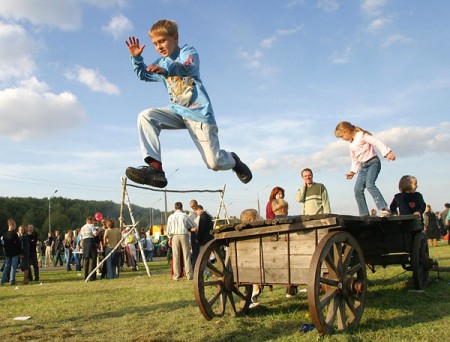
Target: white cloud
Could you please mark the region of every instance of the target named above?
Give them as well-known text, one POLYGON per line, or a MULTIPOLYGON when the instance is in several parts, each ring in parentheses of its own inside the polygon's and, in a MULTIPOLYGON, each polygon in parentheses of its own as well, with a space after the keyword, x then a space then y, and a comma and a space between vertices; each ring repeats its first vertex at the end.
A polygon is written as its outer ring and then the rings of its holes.
POLYGON ((114 16, 113 16, 110 21, 107 25, 102 27, 102 30, 112 35, 117 39, 123 37, 128 34, 131 30, 133 26, 131 21, 128 18, 121 14, 118 15, 114 16))
POLYGON ((263 39, 260 43, 260 46, 267 49, 272 47, 273 44, 277 39, 276 35, 271 37, 263 39))
POLYGON ((250 52, 243 50, 241 47, 238 51, 239 57, 244 59, 246 67, 258 74, 268 76, 266 75, 271 75, 279 72, 282 70, 278 67, 268 65, 262 62, 261 60, 264 55, 263 51, 257 50, 250 52))
POLYGON ((56 94, 47 91, 48 87, 45 83, 39 82, 35 77, 22 82, 22 87, 10 88, 0 91, 0 135, 5 136, 17 141, 24 140, 30 140, 47 136, 59 131, 70 129, 84 120, 85 116, 84 110, 79 103, 75 95, 67 92, 56 94))
POLYGON ((291 9, 298 6, 302 6, 304 4, 305 0, 289 0, 286 5, 287 8, 291 9))
POLYGON ((82 10, 77 0, 41 0, 37 1, 21 0, 2 0, 0 8, 0 17, 17 21, 26 20, 35 25, 46 25, 59 28, 63 30, 74 30, 80 28, 82 21, 82 10))
POLYGON ((389 47, 394 44, 400 43, 401 44, 406 44, 411 42, 414 40, 411 38, 400 34, 396 34, 389 37, 383 42, 381 46, 385 48, 389 47))
POLYGON ((328 12, 330 12, 338 10, 340 6, 339 3, 335 0, 318 0, 317 7, 328 12))
POLYGON ((0 22, 0 80, 5 80, 14 77, 30 77, 36 69, 36 64, 33 58, 33 56, 38 48, 38 46, 28 34, 22 26, 14 24, 7 24, 0 22))
POLYGON ((301 26, 296 26, 290 29, 280 29, 276 31, 276 34, 280 36, 285 36, 297 33, 303 31, 304 27, 303 25, 299 25, 301 26))
POLYGON ((349 63, 350 60, 352 55, 352 49, 351 47, 347 47, 344 52, 341 52, 333 51, 331 59, 333 64, 345 64, 349 63))
POLYGON ((280 29, 275 32, 275 34, 270 37, 264 39, 260 42, 260 46, 267 49, 272 47, 273 43, 280 39, 279 38, 279 37, 291 35, 299 32, 303 31, 303 25, 299 25, 301 26, 296 26, 292 28, 288 29, 280 29))
MULTIPOLYGON (((251 52, 246 51, 239 47, 238 51, 238 55, 242 58, 247 61, 246 66, 250 69, 260 74, 265 76, 275 74, 280 72, 281 68, 277 66, 269 65, 269 63, 264 63, 262 60, 264 56, 264 52, 260 50, 255 50, 251 52)), ((303 30, 303 25, 299 25, 289 29, 282 29, 278 30, 271 36, 262 40, 259 44, 261 48, 266 49, 270 49, 276 41, 280 40, 282 37, 294 34, 303 30)))
POLYGON ((120 94, 120 90, 117 86, 110 82, 97 70, 90 69, 79 66, 77 66, 75 72, 67 72, 66 77, 70 80, 76 80, 81 83, 85 85, 93 91, 105 93, 109 95, 116 95, 120 94))
POLYGON ((90 5, 93 6, 100 8, 112 8, 117 7, 122 8, 126 6, 130 1, 128 0, 81 0, 81 1, 90 5))
POLYGON ((361 5, 361 7, 362 11, 371 16, 379 15, 381 12, 382 8, 386 5, 387 1, 388 0, 364 0, 361 5))
POLYGON ((368 27, 369 31, 374 32, 376 32, 382 29, 388 22, 388 21, 386 18, 380 17, 379 18, 372 20, 368 27))

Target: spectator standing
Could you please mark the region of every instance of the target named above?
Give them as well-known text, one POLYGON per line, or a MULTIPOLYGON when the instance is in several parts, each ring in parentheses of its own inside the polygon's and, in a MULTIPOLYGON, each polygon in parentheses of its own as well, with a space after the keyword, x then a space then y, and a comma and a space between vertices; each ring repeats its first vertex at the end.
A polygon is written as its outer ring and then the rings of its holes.
POLYGON ((200 252, 206 244, 214 238, 211 234, 214 224, 212 218, 204 209, 202 205, 197 205, 195 208, 195 212, 198 218, 198 224, 197 228, 192 228, 192 230, 195 230, 197 237, 197 242, 199 246, 200 252))
POLYGON ((107 257, 112 252, 112 254, 106 261, 107 273, 107 279, 111 279, 119 277, 118 266, 119 256, 120 250, 116 249, 113 253, 113 250, 120 241, 122 237, 122 234, 120 230, 114 226, 114 221, 108 220, 106 223, 106 229, 104 235, 105 257, 107 257))
POLYGON ((155 249, 153 236, 150 233, 150 229, 146 234, 148 250, 147 261, 153 262, 153 258, 154 250, 155 249))
MULTIPOLYGON (((95 239, 97 235, 93 222, 94 221, 92 217, 88 217, 86 220, 86 223, 80 230, 83 262, 84 278, 86 280, 89 274, 94 270, 96 263, 97 255, 97 251, 95 239)), ((91 276, 90 280, 96 280, 96 276, 95 273, 91 276)))
POLYGON ((275 218, 275 214, 273 211, 272 207, 272 203, 277 197, 278 195, 278 198, 284 198, 285 192, 283 188, 277 186, 273 188, 270 194, 269 199, 266 206, 266 218, 267 220, 271 220, 275 218))
POLYGON ((46 267, 50 267, 52 260, 52 253, 54 246, 54 238, 51 232, 48 232, 48 236, 46 240, 44 241, 45 247, 45 265, 46 267))
POLYGON ((175 212, 169 216, 167 224, 167 232, 169 239, 169 244, 172 248, 173 255, 172 259, 173 263, 173 280, 179 281, 181 270, 180 256, 182 253, 185 272, 188 280, 192 280, 193 276, 190 251, 189 246, 189 231, 196 226, 195 224, 187 214, 183 212, 183 207, 181 202, 175 202, 175 212))
POLYGON ((306 168, 301 171, 301 175, 303 182, 303 187, 298 190, 296 196, 296 200, 303 204, 303 215, 314 215, 318 214, 331 213, 329 198, 328 193, 326 187, 322 184, 313 182, 313 172, 310 168, 306 168))
POLYGON ((41 254, 42 248, 42 243, 40 239, 38 237, 36 244, 36 252, 37 256, 38 266, 40 269, 42 266, 42 252, 41 254))
POLYGON ((69 230, 65 238, 64 243, 64 250, 65 254, 66 266, 67 271, 71 271, 71 262, 73 251, 74 239, 72 230, 69 230))
POLYGON ((55 250, 54 267, 56 267, 58 263, 58 261, 60 262, 60 266, 63 266, 64 243, 64 239, 62 235, 60 234, 58 230, 55 230, 55 250))
POLYGON ((36 251, 37 245, 38 235, 35 231, 34 233, 34 228, 33 224, 29 224, 27 227, 27 234, 29 246, 29 267, 28 278, 31 282, 33 279, 31 271, 31 266, 33 266, 34 274, 34 279, 35 281, 39 281, 39 269, 37 255, 36 251))
POLYGON ((0 284, 2 285, 9 280, 11 285, 15 285, 16 274, 19 258, 22 253, 22 247, 21 242, 18 235, 16 231, 16 222, 12 219, 8 219, 7 222, 8 227, 8 231, 3 234, 3 238, 5 258, 5 265, 2 276, 0 284))
POLYGON ((18 230, 17 228, 17 233, 21 242, 22 252, 22 256, 19 260, 20 268, 23 272, 24 277, 23 282, 23 284, 28 284, 29 282, 28 276, 29 274, 30 261, 29 248, 30 250, 29 244, 29 240, 28 236, 25 232, 25 230, 23 226, 19 226, 18 230))
POLYGON ((82 253, 81 238, 80 229, 77 229, 74 234, 76 237, 75 241, 74 258, 75 263, 76 271, 81 271, 82 269, 82 253))
MULTIPOLYGON (((138 266, 137 265, 137 253, 136 246, 137 240, 135 234, 137 233, 134 231, 126 237, 126 244, 125 248, 126 252, 127 266, 131 267, 132 271, 137 271, 138 266)), ((128 227, 124 232, 128 233, 130 229, 128 227)))
MULTIPOLYGON (((200 249, 200 246, 198 242, 197 234, 197 230, 193 228, 190 232, 191 259, 192 269, 194 269, 196 261, 198 257, 200 249)), ((189 214, 189 216, 194 222, 196 227, 198 227, 199 222, 199 218, 197 214, 195 209, 198 204, 197 200, 193 199, 190 202, 190 206, 191 210, 189 214)))
POLYGON ((446 208, 441 212, 441 215, 443 222, 444 220, 444 224, 445 230, 446 230, 448 235, 447 234, 448 239, 447 240, 449 245, 450 243, 450 203, 445 203, 444 207, 446 208))
MULTIPOLYGON (((141 245, 145 260, 149 259, 148 258, 148 241, 145 232, 141 232, 140 235, 140 240, 139 240, 141 245)), ((138 252, 138 256, 139 258, 139 254, 138 252)))
POLYGON ((431 210, 431 206, 430 205, 426 205, 426 209, 424 215, 424 227, 427 237, 429 246, 432 247, 437 247, 437 241, 440 236, 436 214, 431 210))

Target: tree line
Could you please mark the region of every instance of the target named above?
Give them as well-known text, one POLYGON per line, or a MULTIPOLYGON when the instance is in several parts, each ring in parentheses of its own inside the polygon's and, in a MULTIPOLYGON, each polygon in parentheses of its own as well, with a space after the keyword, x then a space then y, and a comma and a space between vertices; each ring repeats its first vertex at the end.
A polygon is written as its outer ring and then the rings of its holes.
MULTIPOLYGON (((56 230, 63 232, 80 228, 85 224, 85 221, 88 216, 93 216, 98 212, 102 213, 103 217, 114 220, 117 227, 120 214, 120 205, 111 201, 95 201, 75 199, 69 199, 61 197, 53 197, 51 201, 50 221, 52 233, 56 230)), ((33 224, 41 239, 45 239, 49 230, 49 198, 44 198, 40 199, 30 197, 26 198, 16 197, 0 197, 0 232, 3 232, 7 227, 6 221, 10 218, 15 219, 17 226, 24 225, 33 224)), ((151 225, 161 224, 163 220, 161 211, 157 209, 146 208, 131 204, 131 207, 135 221, 140 223, 137 226, 147 228, 151 225)), ((124 224, 131 224, 131 220, 128 208, 126 205, 123 210, 124 224)))

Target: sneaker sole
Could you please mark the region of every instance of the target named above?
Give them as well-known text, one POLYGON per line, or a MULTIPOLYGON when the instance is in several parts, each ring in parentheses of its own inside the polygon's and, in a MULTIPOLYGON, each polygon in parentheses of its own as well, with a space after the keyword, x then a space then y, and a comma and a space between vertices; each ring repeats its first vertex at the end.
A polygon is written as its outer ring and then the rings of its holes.
POLYGON ((127 168, 125 173, 127 177, 131 180, 136 183, 147 185, 159 188, 163 188, 167 186, 168 183, 167 180, 163 174, 161 176, 149 175, 143 175, 139 172, 136 171, 136 169, 130 167, 128 168, 127 168))

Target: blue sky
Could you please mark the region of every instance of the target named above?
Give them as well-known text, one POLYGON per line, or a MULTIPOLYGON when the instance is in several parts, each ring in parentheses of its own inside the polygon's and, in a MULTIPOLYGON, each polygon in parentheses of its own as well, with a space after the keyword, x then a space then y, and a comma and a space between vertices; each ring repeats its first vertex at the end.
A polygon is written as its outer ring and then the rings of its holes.
MULTIPOLYGON (((256 208, 258 197, 263 210, 271 189, 277 185, 285 188, 291 215, 299 214, 302 208, 295 200, 295 192, 301 185, 299 173, 303 167, 313 168, 315 181, 327 185, 333 213, 358 214, 353 192, 354 181, 344 179, 350 167, 348 146, 334 137, 334 127, 344 119, 370 131, 393 149, 398 158, 393 163, 383 159, 381 173, 377 182, 388 204, 393 199, 401 175, 412 174, 418 178, 419 190, 435 210, 442 210, 444 202, 450 202, 450 130, 449 107, 450 73, 450 28, 448 24, 449 3, 444 1, 342 0, 219 1, 155 0, 140 1, 122 0, 1 0, 0 17, 0 195, 45 198, 58 189, 57 197, 121 201, 121 179, 127 166, 142 165, 136 126, 137 113, 147 108, 168 105, 168 97, 162 85, 142 82, 134 75, 125 42, 128 36, 137 36, 146 46, 143 56, 148 65, 158 57, 147 35, 148 29, 157 19, 166 18, 179 22, 180 45, 187 43, 196 47, 201 57, 201 75, 214 107, 222 148, 235 152, 253 169, 254 179, 246 186, 231 172, 215 172, 207 170, 187 131, 163 131, 161 138, 164 168, 169 179, 168 190, 221 189, 226 185, 225 201, 229 214, 238 215, 245 208, 256 208)), ((189 199, 196 198, 212 213, 217 213, 219 198, 217 194, 168 194, 168 208, 180 199, 187 208, 189 199)), ((161 193, 129 188, 130 202, 147 207, 164 208, 161 193)), ((374 207, 372 199, 367 195, 369 208, 374 207)))

